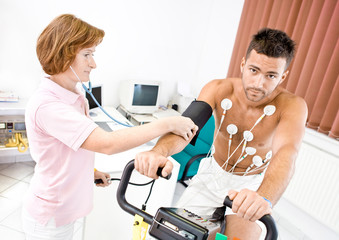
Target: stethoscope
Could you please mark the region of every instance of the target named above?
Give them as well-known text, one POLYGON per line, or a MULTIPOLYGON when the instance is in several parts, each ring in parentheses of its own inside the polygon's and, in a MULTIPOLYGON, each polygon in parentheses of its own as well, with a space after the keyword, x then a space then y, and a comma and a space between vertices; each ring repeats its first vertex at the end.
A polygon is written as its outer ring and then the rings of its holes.
POLYGON ((115 122, 123 126, 128 127, 133 127, 133 126, 123 123, 112 117, 98 102, 92 93, 92 85, 90 81, 89 80, 88 87, 89 85, 88 89, 85 84, 84 84, 76 73, 73 69, 71 65, 70 68, 73 73, 79 81, 81 84, 83 88, 91 97, 95 103, 100 109, 103 112, 111 119, 115 122))

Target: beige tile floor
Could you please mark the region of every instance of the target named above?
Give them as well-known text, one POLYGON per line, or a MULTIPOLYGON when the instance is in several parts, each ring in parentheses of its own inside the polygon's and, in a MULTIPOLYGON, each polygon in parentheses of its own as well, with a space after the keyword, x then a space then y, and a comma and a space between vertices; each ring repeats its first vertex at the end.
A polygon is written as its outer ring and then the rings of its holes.
MULTIPOLYGON (((22 231, 21 217, 22 201, 25 193, 28 188, 30 180, 33 175, 35 163, 33 162, 21 162, 17 163, 12 163, 0 164, 0 240, 24 240, 25 237, 22 231)), ((81 228, 82 224, 81 220, 76 222, 74 240, 82 240, 82 233, 81 228)))

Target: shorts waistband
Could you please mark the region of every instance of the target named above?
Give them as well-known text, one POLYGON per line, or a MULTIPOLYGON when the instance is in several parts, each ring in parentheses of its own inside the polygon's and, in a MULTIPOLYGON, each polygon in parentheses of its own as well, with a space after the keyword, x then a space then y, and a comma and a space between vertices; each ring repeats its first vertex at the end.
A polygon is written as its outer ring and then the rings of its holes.
POLYGON ((205 164, 209 164, 205 162, 211 159, 210 164, 211 162, 211 168, 212 166, 213 170, 226 177, 231 177, 234 179, 245 180, 249 179, 253 179, 262 178, 263 176, 262 174, 244 175, 246 176, 241 175, 233 174, 226 171, 218 164, 213 155, 210 156, 212 157, 207 158, 203 158, 200 163, 202 165, 202 169, 206 169, 207 168, 203 165, 205 164))

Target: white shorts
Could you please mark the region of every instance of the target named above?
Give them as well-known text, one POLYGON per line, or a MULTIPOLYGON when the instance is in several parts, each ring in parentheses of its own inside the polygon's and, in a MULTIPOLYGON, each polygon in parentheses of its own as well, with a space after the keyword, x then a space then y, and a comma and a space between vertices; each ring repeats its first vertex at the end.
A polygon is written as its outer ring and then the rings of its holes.
MULTIPOLYGON (((228 191, 232 189, 238 191, 246 188, 255 191, 258 189, 263 179, 263 174, 260 174, 244 176, 235 175, 227 172, 222 169, 212 156, 211 158, 205 158, 201 160, 197 174, 192 178, 187 188, 179 200, 176 207, 185 208, 197 214, 207 216, 212 215, 216 208, 223 206, 223 202, 228 193, 228 191)), ((227 208, 227 214, 232 214, 231 209, 227 208)))
MULTIPOLYGON (((192 212, 201 216, 211 216, 216 209, 223 206, 224 199, 227 195, 229 190, 234 190, 239 191, 246 188, 250 190, 256 191, 261 184, 265 174, 260 174, 244 176, 235 175, 227 172, 220 167, 213 157, 205 158, 201 160, 197 174, 192 178, 188 186, 180 198, 176 205, 177 208, 184 208, 192 212)), ((263 239, 266 233, 266 229, 263 223, 257 221, 258 225, 262 228, 262 233, 260 239, 263 239)), ((234 214, 230 208, 226 208, 226 215, 234 214)))
POLYGON ((39 224, 23 207, 22 212, 22 225, 24 232, 26 236, 26 240, 72 240, 73 238, 74 226, 74 222, 69 224, 58 227, 56 227, 55 221, 53 217, 46 225, 39 224))

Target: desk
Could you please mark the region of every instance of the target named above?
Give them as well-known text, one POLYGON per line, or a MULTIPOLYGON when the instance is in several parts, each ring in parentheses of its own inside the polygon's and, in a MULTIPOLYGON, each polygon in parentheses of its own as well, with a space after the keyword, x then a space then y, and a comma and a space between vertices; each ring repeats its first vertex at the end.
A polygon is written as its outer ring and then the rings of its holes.
MULTIPOLYGON (((125 127, 116 123, 110 118, 99 108, 94 108, 90 110, 90 115, 93 121, 98 122, 105 122, 112 123, 112 126, 110 123, 110 127, 113 126, 113 129, 111 130, 117 130, 121 128, 123 128, 125 127), (113 124, 113 122, 116 126, 114 128, 113 124)), ((104 107, 104 110, 115 119, 125 124, 133 126, 133 124, 128 120, 117 110, 113 107, 104 107)))
MULTIPOLYGON (((92 211, 84 220, 83 239, 87 240, 98 239, 106 240, 121 239, 132 239, 132 232, 134 217, 128 213, 124 212, 118 205, 116 197, 116 192, 119 182, 113 181, 111 185, 105 188, 97 187, 94 188, 94 207, 92 211)), ((174 166, 171 179, 168 180, 160 178, 155 182, 151 196, 148 202, 146 211, 153 216, 159 207, 171 207, 180 165, 174 159, 170 158, 174 166)), ((108 173, 115 178, 120 178, 125 165, 134 158, 137 153, 144 151, 150 150, 155 143, 149 142, 131 150, 112 155, 108 155, 96 153, 95 167, 99 170, 108 173)), ((136 207, 140 208, 145 201, 149 192, 150 186, 146 186, 140 187, 129 185, 126 194, 127 201, 136 207)), ((151 179, 144 176, 134 170, 130 182, 142 183, 149 182, 151 179)))
POLYGON ((172 109, 160 110, 162 109, 160 109, 152 114, 138 114, 132 113, 127 110, 121 105, 117 108, 120 113, 128 119, 135 125, 140 125, 154 121, 158 119, 159 119, 172 116, 179 116, 182 115, 178 112, 172 109))

